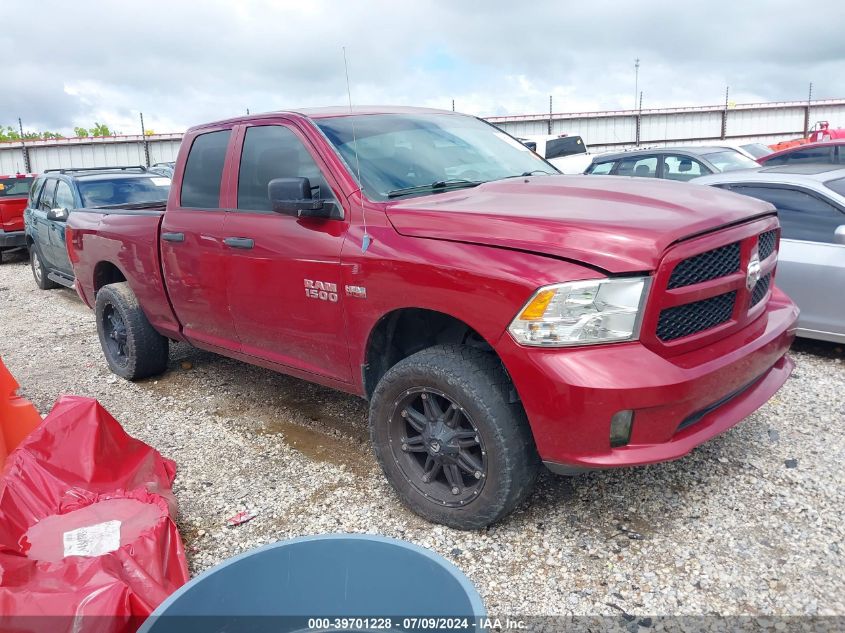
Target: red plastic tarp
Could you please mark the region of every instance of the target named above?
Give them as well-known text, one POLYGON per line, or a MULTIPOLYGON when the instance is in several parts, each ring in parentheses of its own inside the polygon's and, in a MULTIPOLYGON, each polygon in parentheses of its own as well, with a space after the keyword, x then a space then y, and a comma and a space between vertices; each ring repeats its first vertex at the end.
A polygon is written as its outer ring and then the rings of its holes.
POLYGON ((175 475, 175 464, 147 445, 129 436, 112 416, 95 400, 68 396, 60 399, 42 423, 9 455, 0 479, 0 631, 78 631, 121 632, 134 630, 162 601, 189 579, 184 550, 175 522, 176 506, 171 488, 175 475))

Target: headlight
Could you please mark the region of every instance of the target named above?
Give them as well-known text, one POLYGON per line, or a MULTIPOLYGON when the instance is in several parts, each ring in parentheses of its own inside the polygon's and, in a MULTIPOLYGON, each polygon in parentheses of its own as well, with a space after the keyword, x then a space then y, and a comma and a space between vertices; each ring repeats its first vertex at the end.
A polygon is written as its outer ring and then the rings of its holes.
POLYGON ((558 284, 542 287, 535 293, 509 326, 509 331, 519 344, 537 346, 568 346, 632 340, 639 336, 642 309, 651 277, 633 277, 631 278, 593 280, 558 284))

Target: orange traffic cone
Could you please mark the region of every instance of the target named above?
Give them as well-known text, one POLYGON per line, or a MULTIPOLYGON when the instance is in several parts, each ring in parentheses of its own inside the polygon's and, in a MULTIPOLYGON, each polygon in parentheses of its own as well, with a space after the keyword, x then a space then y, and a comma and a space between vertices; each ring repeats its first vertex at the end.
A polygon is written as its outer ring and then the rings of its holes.
POLYGON ((31 431, 41 423, 41 416, 32 404, 27 400, 17 395, 19 385, 0 359, 0 469, 4 465, 6 457, 31 431))

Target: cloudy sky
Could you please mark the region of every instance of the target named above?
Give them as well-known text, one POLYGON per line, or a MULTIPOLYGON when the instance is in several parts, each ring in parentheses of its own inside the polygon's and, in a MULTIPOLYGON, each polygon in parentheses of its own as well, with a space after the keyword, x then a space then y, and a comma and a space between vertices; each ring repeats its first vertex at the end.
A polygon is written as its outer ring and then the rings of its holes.
POLYGON ((27 129, 71 132, 75 125, 91 126, 96 120, 126 134, 139 130, 138 113, 143 111, 147 128, 159 132, 181 131, 193 124, 244 113, 347 102, 342 46, 347 49, 353 102, 357 104, 397 104, 452 108, 481 116, 545 112, 552 94, 555 111, 572 112, 634 107, 634 59, 641 59, 639 87, 644 93, 644 107, 720 104, 729 85, 733 102, 806 99, 809 81, 817 98, 845 97, 845 2, 838 0, 797 2, 793 0, 710 0, 706 2, 514 1, 407 0, 382 1, 155 0, 133 3, 88 0, 51 2, 2 0, 0 50, 4 70, 0 88, 0 125, 16 124, 19 115, 27 129))

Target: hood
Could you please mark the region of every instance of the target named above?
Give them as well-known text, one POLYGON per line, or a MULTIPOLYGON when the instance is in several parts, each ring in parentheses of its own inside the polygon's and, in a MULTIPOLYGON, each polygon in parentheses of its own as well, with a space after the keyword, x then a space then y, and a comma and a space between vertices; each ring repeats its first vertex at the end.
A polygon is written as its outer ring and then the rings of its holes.
POLYGON ((406 236, 463 242, 537 252, 576 261, 613 273, 654 271, 664 251, 678 241, 775 212, 770 204, 712 187, 652 179, 609 176, 541 176, 494 181, 472 188, 389 203, 386 209, 387 216, 398 233, 406 236))

